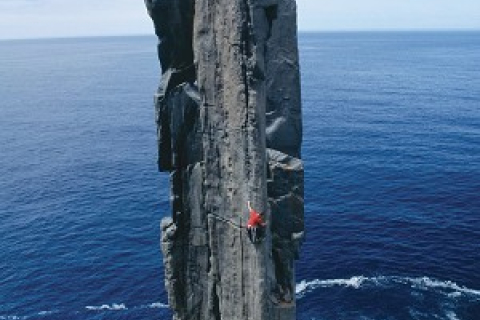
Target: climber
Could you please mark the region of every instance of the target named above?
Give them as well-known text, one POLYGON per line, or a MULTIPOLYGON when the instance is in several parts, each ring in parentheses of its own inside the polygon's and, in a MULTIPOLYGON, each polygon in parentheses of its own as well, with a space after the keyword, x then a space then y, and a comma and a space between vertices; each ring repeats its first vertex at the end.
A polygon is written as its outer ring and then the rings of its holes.
POLYGON ((263 220, 261 212, 260 214, 254 210, 252 209, 250 201, 246 203, 250 213, 249 219, 247 223, 247 230, 249 238, 252 243, 258 243, 262 240, 265 235, 265 230, 266 224, 263 220))

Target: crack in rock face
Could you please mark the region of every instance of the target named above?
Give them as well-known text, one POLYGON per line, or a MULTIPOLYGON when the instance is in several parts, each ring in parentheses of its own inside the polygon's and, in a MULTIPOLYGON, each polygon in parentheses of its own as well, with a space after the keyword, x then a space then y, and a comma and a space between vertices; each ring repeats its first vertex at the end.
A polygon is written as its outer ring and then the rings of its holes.
POLYGON ((294 260, 298 259, 304 237, 303 168, 301 157, 302 125, 295 0, 231 0, 222 2, 207 0, 145 0, 147 10, 154 23, 155 32, 158 38, 158 54, 162 73, 159 87, 155 95, 155 104, 159 154, 158 159, 159 171, 170 173, 172 215, 161 222, 161 245, 165 267, 165 283, 174 319, 239 320, 295 319, 296 307, 294 291, 294 260), (254 243, 250 241, 246 228, 250 213, 247 202, 261 214, 265 222, 263 240, 254 243))

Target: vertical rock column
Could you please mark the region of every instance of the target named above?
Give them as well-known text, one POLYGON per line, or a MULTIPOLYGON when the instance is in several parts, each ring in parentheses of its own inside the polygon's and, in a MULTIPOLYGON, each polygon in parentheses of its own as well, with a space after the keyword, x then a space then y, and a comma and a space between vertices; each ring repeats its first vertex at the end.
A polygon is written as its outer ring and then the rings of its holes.
POLYGON ((301 125, 299 75, 296 30, 296 9, 294 0, 145 0, 159 40, 158 50, 162 69, 162 80, 155 99, 159 139, 159 170, 171 173, 171 193, 172 217, 162 220, 162 248, 165 266, 165 282, 174 319, 230 320, 241 319, 295 319, 293 260, 298 256, 298 249, 303 236, 303 167, 300 159, 301 125), (249 199, 256 210, 264 212, 268 226, 265 240, 255 245, 249 241, 245 227, 249 216, 246 204, 249 199))

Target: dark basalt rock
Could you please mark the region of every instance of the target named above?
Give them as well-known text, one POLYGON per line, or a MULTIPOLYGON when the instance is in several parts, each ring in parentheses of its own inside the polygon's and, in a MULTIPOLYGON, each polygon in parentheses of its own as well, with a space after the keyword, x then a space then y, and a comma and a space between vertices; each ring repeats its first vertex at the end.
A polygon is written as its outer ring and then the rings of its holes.
POLYGON ((156 101, 156 119, 158 131, 159 155, 159 171, 171 171, 183 168, 190 164, 201 161, 201 141, 196 126, 198 123, 200 99, 197 88, 189 83, 183 83, 168 91, 165 95, 160 95, 156 101))
POLYGON ((304 214, 303 189, 304 173, 303 164, 301 160, 272 149, 268 149, 269 175, 267 182, 268 190, 268 199, 272 215, 272 237, 273 255, 277 285, 276 292, 280 300, 289 301, 294 293, 295 289, 294 268, 293 261, 299 258, 300 248, 304 238, 304 214))
POLYGON ((173 70, 179 71, 189 68, 193 63, 193 49, 192 44, 194 9, 194 0, 144 0, 149 14, 154 22, 155 32, 159 40, 158 47, 158 54, 163 73, 173 70))
POLYGON ((163 220, 161 245, 165 264, 165 282, 174 319, 235 320, 295 319, 295 297, 294 260, 298 258, 304 232, 303 211, 303 166, 300 156, 302 132, 296 22, 296 5, 294 0, 229 0, 222 3, 208 0, 146 0, 147 9, 153 20, 159 41, 158 49, 162 72, 162 78, 155 99, 160 171, 170 172, 172 217, 163 220), (251 244, 245 229, 248 213, 246 203, 249 199, 256 210, 264 212, 267 224, 266 237, 260 244, 251 244))

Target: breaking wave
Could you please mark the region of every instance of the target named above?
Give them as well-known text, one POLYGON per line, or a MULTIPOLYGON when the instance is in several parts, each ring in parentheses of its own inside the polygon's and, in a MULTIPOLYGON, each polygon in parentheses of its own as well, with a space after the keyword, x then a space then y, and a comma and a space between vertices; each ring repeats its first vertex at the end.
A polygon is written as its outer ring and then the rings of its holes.
POLYGON ((421 277, 417 278, 393 276, 363 277, 365 276, 355 276, 348 279, 331 279, 323 280, 317 279, 310 281, 303 280, 296 285, 296 295, 298 299, 303 298, 306 294, 315 290, 318 288, 345 287, 356 289, 364 287, 386 287, 394 285, 406 285, 418 290, 439 290, 451 297, 455 297, 465 295, 476 297, 480 299, 480 290, 470 289, 459 285, 451 281, 443 281, 434 279, 427 277, 421 277))

